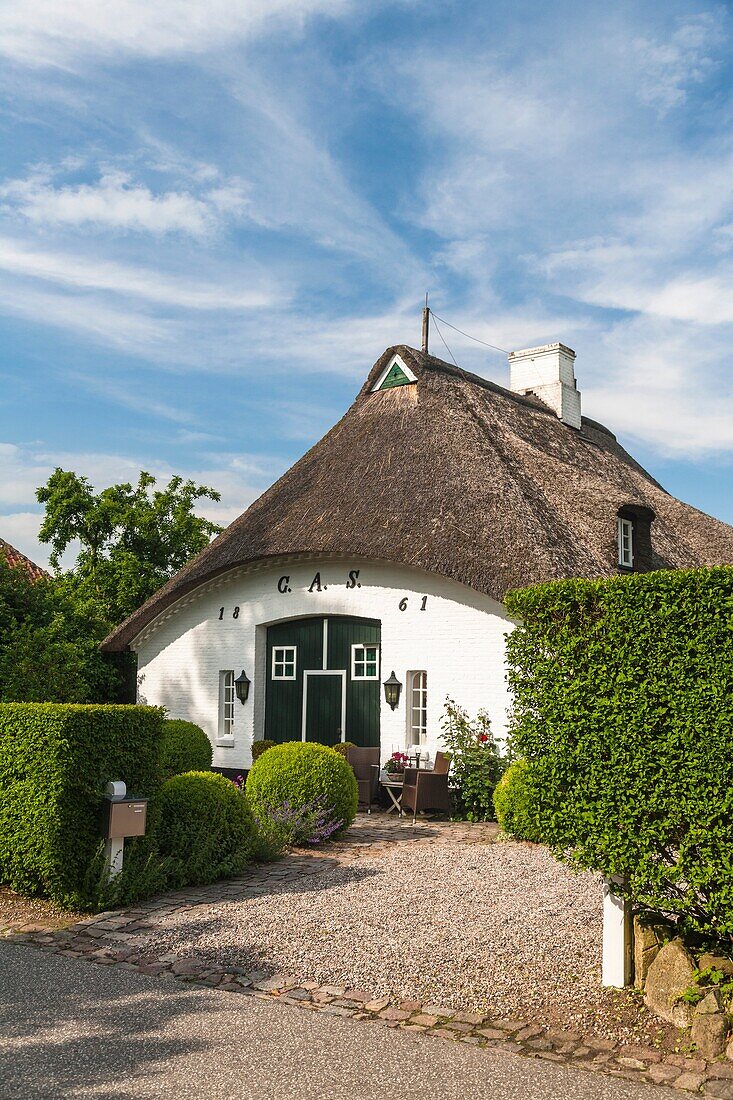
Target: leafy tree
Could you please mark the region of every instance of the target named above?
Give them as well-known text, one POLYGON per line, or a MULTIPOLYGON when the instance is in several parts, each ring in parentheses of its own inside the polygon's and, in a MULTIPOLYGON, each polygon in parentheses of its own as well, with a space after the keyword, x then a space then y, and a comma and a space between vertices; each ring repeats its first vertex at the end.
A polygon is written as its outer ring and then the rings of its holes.
POLYGON ((37 499, 47 507, 39 538, 51 546, 50 562, 58 570, 61 557, 69 547, 79 547, 75 566, 63 576, 68 586, 73 586, 82 597, 96 600, 101 611, 112 626, 118 624, 136 609, 189 560, 209 543, 211 537, 222 529, 217 525, 194 514, 194 507, 202 498, 218 502, 220 495, 214 490, 174 475, 164 489, 156 489, 156 478, 142 470, 135 486, 128 483, 117 484, 96 493, 86 477, 57 468, 44 486, 37 491, 37 499))
POLYGON ((37 491, 38 500, 47 506, 39 537, 52 546, 51 565, 60 570, 60 558, 68 548, 78 548, 75 566, 57 576, 32 580, 22 566, 11 566, 0 554, 0 701, 111 702, 122 701, 125 681, 134 665, 129 655, 104 657, 98 647, 108 632, 154 593, 171 575, 208 544, 210 537, 221 529, 193 513, 200 499, 220 500, 217 492, 175 475, 164 489, 156 489, 156 478, 142 471, 135 486, 125 483, 96 492, 85 477, 57 468, 45 486, 37 491))
POLYGON ((98 644, 109 626, 94 603, 76 598, 51 578, 31 579, 22 565, 12 566, 0 554, 0 701, 35 701, 88 702, 115 698, 121 683, 120 671, 99 652, 98 644))

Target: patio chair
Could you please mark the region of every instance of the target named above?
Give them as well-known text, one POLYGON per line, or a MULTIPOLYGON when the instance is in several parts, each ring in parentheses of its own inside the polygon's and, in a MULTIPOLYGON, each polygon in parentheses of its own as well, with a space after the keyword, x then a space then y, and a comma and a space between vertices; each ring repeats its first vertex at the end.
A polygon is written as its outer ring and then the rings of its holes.
POLYGON ((434 769, 431 771, 411 768, 405 769, 401 803, 402 810, 411 809, 413 814, 413 826, 416 822, 416 816, 419 811, 430 810, 451 813, 451 805, 448 784, 448 776, 451 759, 450 755, 438 752, 436 756, 434 769))
POLYGON ((367 812, 371 815, 371 807, 377 796, 379 784, 380 764, 380 748, 369 748, 349 747, 347 751, 347 760, 355 774, 359 791, 359 803, 367 805, 367 812))

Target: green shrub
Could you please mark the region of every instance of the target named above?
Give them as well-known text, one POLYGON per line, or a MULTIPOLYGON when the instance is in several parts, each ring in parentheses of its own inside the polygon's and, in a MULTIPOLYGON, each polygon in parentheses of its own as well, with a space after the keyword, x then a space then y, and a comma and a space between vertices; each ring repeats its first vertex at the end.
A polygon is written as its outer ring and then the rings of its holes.
POLYGON ((208 883, 241 872, 251 860, 255 844, 253 819, 245 798, 232 782, 215 772, 189 772, 169 778, 162 786, 158 800, 159 820, 156 837, 161 856, 170 862, 169 880, 173 886, 208 883))
POLYGON ((176 719, 167 719, 163 725, 163 736, 161 756, 161 770, 163 779, 167 779, 175 775, 191 771, 205 771, 211 769, 212 757, 212 747, 208 737, 200 727, 188 721, 176 719))
POLYGON ((337 753, 346 757, 350 748, 356 748, 355 743, 348 741, 339 742, 332 746, 337 753))
POLYGON ((719 938, 733 937, 733 783, 733 567, 659 572, 598 580, 556 582, 507 594, 508 613, 522 622, 508 638, 509 681, 515 697, 511 733, 515 749, 529 761, 537 798, 537 824, 544 839, 562 859, 626 880, 622 889, 638 906, 676 918, 683 928, 719 938))
POLYGON ((493 820, 493 793, 502 771, 502 764, 490 728, 489 717, 485 711, 479 711, 473 722, 467 712, 448 697, 445 704, 445 713, 441 723, 443 745, 451 756, 451 776, 450 781, 453 806, 453 816, 471 821, 493 820))
POLYGON ((275 742, 268 739, 261 739, 252 742, 251 753, 253 763, 267 750, 274 746, 275 742))
MULTIPOLYGON (((87 908, 95 903, 98 891, 92 871, 99 858, 102 837, 101 820, 106 784, 111 780, 124 780, 133 797, 155 796, 160 784, 159 762, 164 712, 153 707, 40 703, 0 703, 0 880, 22 894, 44 894, 64 907, 87 908)), ((126 859, 139 847, 149 849, 147 837, 126 841, 126 859)), ((150 826, 154 826, 155 810, 148 814, 150 826)))
POLYGON ((494 790, 493 799, 497 820, 503 831, 516 839, 540 843, 542 839, 536 819, 536 795, 531 780, 530 770, 526 760, 520 759, 513 762, 504 774, 494 790))
POLYGON ((344 757, 330 748, 313 742, 290 742, 275 746, 255 762, 247 778, 246 793, 255 816, 261 817, 288 804, 294 808, 301 808, 322 797, 324 807, 332 811, 334 817, 342 823, 336 834, 343 832, 353 821, 358 807, 358 788, 354 773, 344 757))

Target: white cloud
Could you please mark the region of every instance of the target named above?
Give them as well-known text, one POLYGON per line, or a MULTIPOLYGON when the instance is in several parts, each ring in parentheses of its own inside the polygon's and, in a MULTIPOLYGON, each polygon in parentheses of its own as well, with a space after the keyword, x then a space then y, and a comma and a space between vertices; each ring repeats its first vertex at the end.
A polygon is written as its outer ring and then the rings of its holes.
POLYGON ((93 0, 74 0, 73 4, 52 0, 16 0, 0 8, 0 52, 18 62, 31 66, 53 65, 70 66, 76 59, 90 56, 110 60, 120 60, 133 56, 151 58, 189 54, 201 54, 264 34, 301 29, 309 17, 319 14, 335 17, 343 16, 352 9, 348 0, 187 0, 119 0, 106 4, 93 0))
POLYGON ((664 113, 684 103, 687 97, 687 86, 698 84, 707 78, 716 65, 714 51, 722 44, 725 12, 721 7, 713 11, 702 12, 682 21, 676 30, 664 39, 636 38, 632 44, 639 68, 639 94, 642 101, 664 113))
POLYGON ((585 414, 604 422, 615 433, 649 444, 661 455, 700 457, 733 453, 733 327, 705 328, 667 319, 637 315, 619 321, 592 340, 592 354, 579 353, 576 364, 585 414))
POLYGON ((271 306, 282 298, 267 285, 262 272, 253 267, 252 272, 258 284, 253 287, 251 279, 242 287, 201 283, 165 275, 159 270, 139 268, 97 260, 84 254, 58 253, 38 250, 21 240, 0 237, 0 269, 17 275, 59 284, 68 288, 111 292, 161 305, 193 310, 242 310, 271 306))
POLYGON ((37 226, 54 227, 91 228, 95 230, 147 232, 159 237, 174 231, 201 238, 214 231, 224 219, 245 217, 251 204, 246 183, 238 179, 224 180, 210 190, 195 194, 185 191, 171 191, 155 194, 145 185, 135 182, 128 173, 115 169, 103 171, 97 184, 82 183, 54 186, 51 171, 44 169, 32 173, 26 178, 9 180, 0 187, 5 212, 20 217, 37 226))

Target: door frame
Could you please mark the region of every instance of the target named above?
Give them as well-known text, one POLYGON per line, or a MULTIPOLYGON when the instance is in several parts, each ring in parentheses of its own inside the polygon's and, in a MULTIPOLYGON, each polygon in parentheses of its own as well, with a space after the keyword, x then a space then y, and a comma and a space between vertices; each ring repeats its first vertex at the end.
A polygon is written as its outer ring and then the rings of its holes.
POLYGON ((320 670, 303 670, 303 692, 301 741, 306 742, 308 676, 340 676, 342 681, 341 702, 341 742, 346 740, 346 670, 322 669, 320 670))

